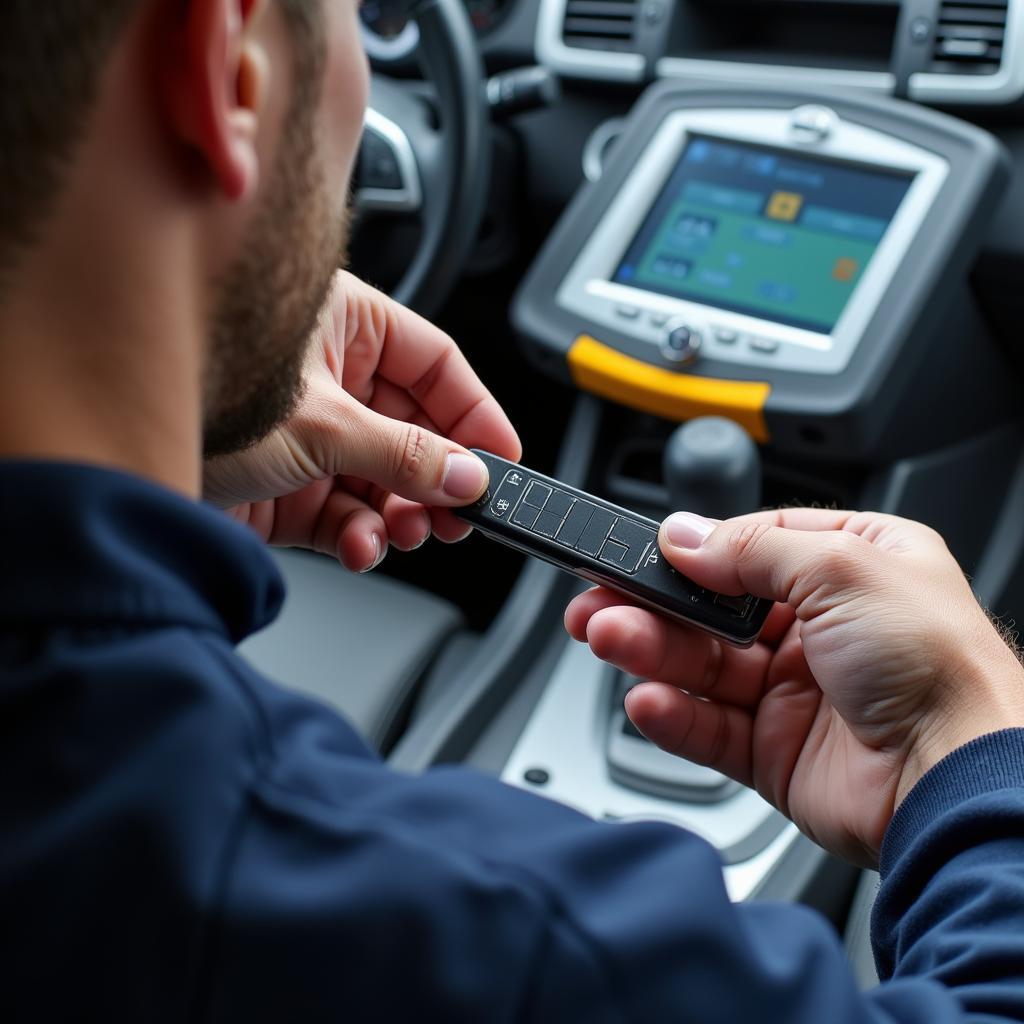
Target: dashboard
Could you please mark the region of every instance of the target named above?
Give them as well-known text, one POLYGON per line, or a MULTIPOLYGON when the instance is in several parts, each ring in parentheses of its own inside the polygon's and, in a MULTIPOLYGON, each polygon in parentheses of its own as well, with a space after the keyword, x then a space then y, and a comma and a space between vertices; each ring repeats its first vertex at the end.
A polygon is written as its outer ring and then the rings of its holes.
MULTIPOLYGON (((466 0, 488 75, 537 64, 559 77, 562 96, 547 107, 526 111, 498 126, 500 166, 510 168, 496 185, 489 216, 497 240, 479 259, 480 264, 512 266, 536 250, 585 180, 596 180, 621 135, 622 124, 643 90, 655 82, 796 90, 827 105, 834 93, 909 100, 915 106, 944 110, 992 132, 1009 152, 1012 173, 999 210, 987 228, 973 282, 988 318, 1013 349, 1024 309, 1024 296, 1016 286, 1024 266, 1024 80, 1024 0, 466 0)), ((766 334, 764 348, 780 343, 773 364, 786 362, 791 333, 807 326, 832 327, 831 336, 829 359, 842 360, 844 315, 859 304, 848 301, 854 289, 871 291, 871 274, 889 258, 880 240, 871 255, 847 256, 857 266, 848 281, 829 280, 833 306, 797 323, 781 323, 766 334)), ((383 23, 375 0, 363 7, 368 49, 378 71, 403 77, 414 75, 416 39, 404 25, 383 23)), ((697 301, 696 288, 707 288, 716 268, 697 261, 687 284, 690 301, 697 301)), ((746 297, 727 312, 735 317, 764 312, 765 295, 746 297)), ((609 268, 608 286, 627 287, 621 267, 609 268)), ((714 347, 714 327, 737 327, 708 323, 706 354, 714 347)), ((694 233, 702 230, 700 219, 687 222, 694 233)), ((652 266, 639 270, 650 285, 652 266)), ((788 298, 785 280, 775 297, 788 298)), ((741 292, 744 285, 733 277, 732 288, 741 292)))

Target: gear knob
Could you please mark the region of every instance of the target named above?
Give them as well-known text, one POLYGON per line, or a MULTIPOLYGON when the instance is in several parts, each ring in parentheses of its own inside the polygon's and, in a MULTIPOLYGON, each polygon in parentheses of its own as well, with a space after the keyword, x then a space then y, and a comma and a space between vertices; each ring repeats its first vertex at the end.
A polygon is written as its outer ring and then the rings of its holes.
POLYGON ((758 510, 761 499, 761 469, 758 449, 751 437, 736 423, 722 417, 702 417, 683 424, 672 433, 663 453, 663 470, 672 510, 685 510, 716 519, 723 519, 758 510))

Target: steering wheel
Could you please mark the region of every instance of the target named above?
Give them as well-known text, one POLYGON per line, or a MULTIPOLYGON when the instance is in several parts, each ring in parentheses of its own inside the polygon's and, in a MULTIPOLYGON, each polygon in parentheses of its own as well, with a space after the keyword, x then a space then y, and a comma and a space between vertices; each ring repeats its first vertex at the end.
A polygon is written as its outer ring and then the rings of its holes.
POLYGON ((419 29, 418 57, 425 81, 433 88, 436 111, 423 101, 423 85, 373 73, 354 200, 357 211, 418 215, 421 227, 419 244, 392 295, 400 302, 427 316, 435 313, 451 290, 476 239, 486 202, 490 177, 490 136, 483 68, 474 33, 462 0, 414 0, 409 16, 419 29))

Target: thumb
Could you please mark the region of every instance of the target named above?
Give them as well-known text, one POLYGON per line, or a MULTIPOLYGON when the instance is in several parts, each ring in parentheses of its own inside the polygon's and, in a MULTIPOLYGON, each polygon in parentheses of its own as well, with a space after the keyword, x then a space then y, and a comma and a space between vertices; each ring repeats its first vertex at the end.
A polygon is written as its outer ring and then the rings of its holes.
POLYGON ((803 530, 782 528, 763 518, 751 516, 722 523, 684 512, 671 515, 662 525, 658 540, 664 555, 675 568, 701 586, 727 595, 750 594, 799 607, 810 596, 825 589, 832 593, 852 591, 870 575, 870 542, 851 532, 833 529, 803 530))
POLYGON ((484 493, 489 483, 488 471, 482 461, 461 446, 421 426, 383 416, 353 400, 348 404, 336 443, 338 449, 329 461, 333 475, 352 476, 375 484, 404 498, 430 506, 460 506, 472 503, 484 493))

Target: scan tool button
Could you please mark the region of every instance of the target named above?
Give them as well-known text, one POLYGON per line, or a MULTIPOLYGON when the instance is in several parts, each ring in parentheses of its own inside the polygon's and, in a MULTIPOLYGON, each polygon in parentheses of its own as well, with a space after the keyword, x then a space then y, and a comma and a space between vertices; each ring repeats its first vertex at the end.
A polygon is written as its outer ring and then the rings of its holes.
POLYGON ((510 518, 510 514, 520 500, 526 480, 525 474, 511 470, 506 475, 504 479, 494 495, 490 505, 490 511, 495 517, 506 520, 510 518))
POLYGON ((690 327, 681 324, 669 331, 661 347, 662 354, 667 361, 680 365, 686 365, 695 361, 699 353, 702 341, 701 335, 690 327))
POLYGON ((780 344, 776 339, 760 337, 756 337, 751 339, 749 344, 752 351, 767 355, 773 354, 778 351, 780 344))
POLYGON ((595 506, 595 510, 575 547, 582 553, 597 557, 604 546, 612 526, 617 517, 611 512, 595 506))

